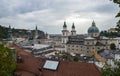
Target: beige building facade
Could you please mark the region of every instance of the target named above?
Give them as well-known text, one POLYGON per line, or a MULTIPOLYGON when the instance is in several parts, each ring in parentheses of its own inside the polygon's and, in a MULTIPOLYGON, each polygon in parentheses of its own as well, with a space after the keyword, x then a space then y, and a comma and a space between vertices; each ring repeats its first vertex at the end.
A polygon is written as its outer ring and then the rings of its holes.
POLYGON ((109 50, 110 48, 110 44, 112 43, 116 43, 116 40, 115 39, 111 39, 103 36, 100 36, 99 31, 99 30, 96 26, 94 21, 93 20, 92 25, 93 26, 89 27, 88 31, 88 35, 87 36, 81 35, 72 35, 68 36, 68 40, 66 44, 66 49, 68 53, 83 54, 87 56, 91 56, 93 51, 95 51, 99 52, 103 50, 109 50))

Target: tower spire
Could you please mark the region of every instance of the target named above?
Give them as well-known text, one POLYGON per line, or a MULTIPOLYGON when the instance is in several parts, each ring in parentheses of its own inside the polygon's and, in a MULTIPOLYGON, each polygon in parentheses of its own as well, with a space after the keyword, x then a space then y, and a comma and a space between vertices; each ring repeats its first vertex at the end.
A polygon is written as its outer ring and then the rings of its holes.
POLYGON ((38 37, 38 31, 37 26, 36 24, 35 33, 35 39, 39 38, 38 37))
POLYGON ((37 24, 36 26, 36 31, 37 29, 37 24))
POLYGON ((10 24, 9 26, 8 35, 9 35, 9 39, 11 42, 12 38, 12 32, 10 24))
POLYGON ((67 27, 66 22, 65 20, 64 23, 63 28, 66 28, 67 27))
POLYGON ((74 23, 73 21, 72 29, 75 29, 74 23))
POLYGON ((71 33, 72 36, 76 35, 76 32, 74 23, 73 21, 71 33))

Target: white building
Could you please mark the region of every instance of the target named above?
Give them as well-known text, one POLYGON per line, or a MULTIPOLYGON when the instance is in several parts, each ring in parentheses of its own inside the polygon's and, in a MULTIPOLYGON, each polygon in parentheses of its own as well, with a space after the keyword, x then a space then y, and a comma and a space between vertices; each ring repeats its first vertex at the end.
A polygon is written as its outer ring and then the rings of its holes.
POLYGON ((116 41, 116 43, 115 44, 117 49, 120 49, 120 37, 114 38, 116 41))

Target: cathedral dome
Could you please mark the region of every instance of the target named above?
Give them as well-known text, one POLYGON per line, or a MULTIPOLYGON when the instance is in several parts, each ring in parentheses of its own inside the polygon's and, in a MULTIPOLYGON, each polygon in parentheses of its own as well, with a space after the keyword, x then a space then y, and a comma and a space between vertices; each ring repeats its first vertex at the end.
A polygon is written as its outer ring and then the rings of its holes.
POLYGON ((88 29, 88 33, 99 33, 99 29, 95 26, 94 27, 92 26, 88 29))
POLYGON ((99 30, 96 26, 94 20, 91 27, 89 27, 88 32, 89 33, 99 33, 99 30))

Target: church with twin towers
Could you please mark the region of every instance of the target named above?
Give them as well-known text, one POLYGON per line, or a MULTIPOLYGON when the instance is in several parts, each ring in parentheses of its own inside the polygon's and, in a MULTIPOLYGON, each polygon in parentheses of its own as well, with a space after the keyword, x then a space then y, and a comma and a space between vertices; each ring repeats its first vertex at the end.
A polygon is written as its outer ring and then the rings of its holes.
POLYGON ((88 28, 87 35, 84 35, 76 34, 75 26, 74 22, 71 27, 72 28, 70 32, 67 28, 67 24, 68 23, 64 22, 62 31, 62 35, 61 39, 62 45, 65 49, 67 52, 71 53, 80 54, 84 54, 88 56, 90 56, 93 51, 97 51, 96 52, 103 50, 108 50, 110 49, 109 45, 110 47, 110 44, 115 42, 112 38, 112 41, 110 38, 103 36, 100 35, 100 33, 99 29, 96 25, 94 21, 93 21, 90 27, 88 28))
POLYGON ((67 30, 67 25, 65 21, 64 23, 62 33, 62 43, 65 44, 66 44, 68 40, 68 36, 71 36, 69 35, 73 36, 77 35, 76 34, 75 26, 73 22, 72 27, 72 29, 70 33, 68 29, 67 30))

